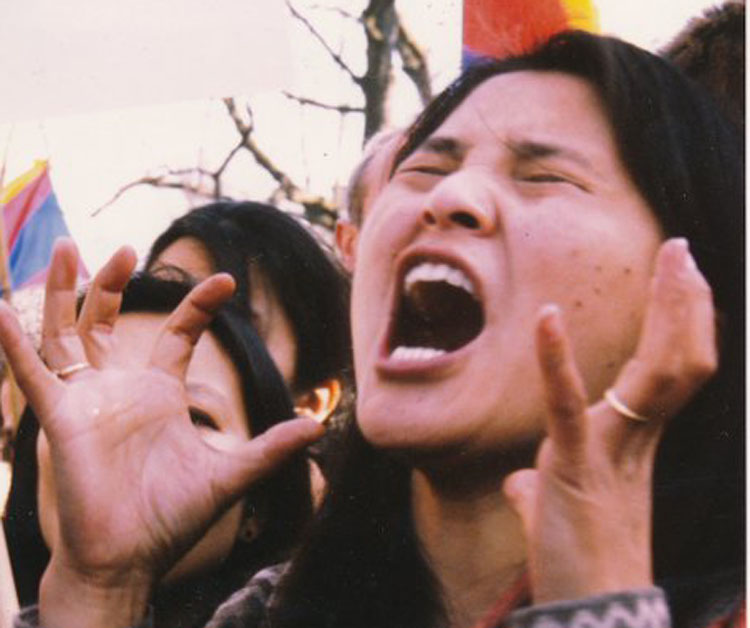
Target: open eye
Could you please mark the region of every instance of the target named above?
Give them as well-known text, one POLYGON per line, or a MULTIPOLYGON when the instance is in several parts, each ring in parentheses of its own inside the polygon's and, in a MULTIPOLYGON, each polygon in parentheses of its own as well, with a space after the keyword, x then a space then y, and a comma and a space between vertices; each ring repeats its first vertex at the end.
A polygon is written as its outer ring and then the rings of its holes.
POLYGON ((195 407, 190 407, 189 412, 192 423, 197 427, 204 427, 216 431, 220 431, 219 427, 212 417, 205 412, 195 407))

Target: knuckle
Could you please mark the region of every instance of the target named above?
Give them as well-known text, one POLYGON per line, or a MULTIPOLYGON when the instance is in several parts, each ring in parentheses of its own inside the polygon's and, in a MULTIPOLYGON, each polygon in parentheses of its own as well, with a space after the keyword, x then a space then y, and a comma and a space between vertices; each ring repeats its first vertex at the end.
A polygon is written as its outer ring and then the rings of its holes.
POLYGON ((548 405, 551 412, 556 416, 565 420, 571 420, 576 418, 583 412, 585 405, 580 399, 575 396, 566 396, 564 397, 555 397, 550 400, 548 405))
POLYGON ((696 359, 686 368, 686 373, 689 380, 697 382, 701 382, 705 381, 715 374, 718 368, 718 359, 714 354, 696 359))
POLYGON ((654 370, 647 374, 645 380, 645 387, 654 398, 660 398, 667 395, 678 386, 682 378, 671 364, 660 369, 654 370))

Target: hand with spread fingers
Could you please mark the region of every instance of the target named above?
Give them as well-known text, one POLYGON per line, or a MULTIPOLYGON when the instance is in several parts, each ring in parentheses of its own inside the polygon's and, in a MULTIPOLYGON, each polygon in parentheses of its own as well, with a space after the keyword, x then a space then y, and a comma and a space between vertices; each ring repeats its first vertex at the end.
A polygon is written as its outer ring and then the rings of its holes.
POLYGON ((77 318, 75 288, 77 253, 71 240, 57 243, 47 281, 43 329, 43 362, 27 340, 9 306, 0 305, 0 339, 22 390, 36 413, 50 444, 59 509, 59 541, 43 579, 40 594, 41 623, 48 628, 63 626, 130 625, 141 618, 154 583, 234 498, 288 455, 319 437, 322 428, 313 421, 305 419, 283 422, 252 440, 227 443, 219 450, 206 442, 190 422, 184 380, 194 347, 215 311, 231 296, 235 284, 228 275, 213 275, 194 288, 166 321, 151 350, 147 366, 139 369, 110 360, 121 297, 136 262, 131 249, 120 249, 95 277, 77 318))
POLYGON ((628 361, 602 400, 590 405, 556 306, 547 306, 541 312, 537 329, 537 351, 545 385, 548 409, 547 435, 538 453, 535 469, 525 469, 508 476, 503 489, 522 518, 527 541, 530 575, 535 604, 652 585, 651 540, 652 471, 656 450, 666 423, 689 401, 717 368, 713 302, 710 289, 695 264, 683 239, 665 241, 659 252, 640 338, 635 355, 628 361))

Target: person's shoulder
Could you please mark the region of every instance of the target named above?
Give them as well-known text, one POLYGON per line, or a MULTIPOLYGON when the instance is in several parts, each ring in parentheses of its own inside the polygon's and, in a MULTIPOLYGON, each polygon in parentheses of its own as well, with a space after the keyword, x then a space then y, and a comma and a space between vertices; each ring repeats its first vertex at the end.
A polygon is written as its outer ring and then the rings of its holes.
POLYGON ((268 609, 277 586, 288 564, 284 563, 266 568, 254 575, 245 586, 233 594, 219 607, 206 628, 233 628, 241 626, 245 628, 269 628, 268 609))

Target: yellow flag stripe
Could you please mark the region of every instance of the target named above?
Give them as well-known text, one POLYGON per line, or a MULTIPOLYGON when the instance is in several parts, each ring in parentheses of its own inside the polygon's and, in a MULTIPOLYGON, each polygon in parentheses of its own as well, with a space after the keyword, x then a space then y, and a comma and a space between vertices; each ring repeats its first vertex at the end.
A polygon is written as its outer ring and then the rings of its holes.
POLYGON ((598 12, 594 4, 593 0, 562 0, 562 4, 567 14, 571 28, 584 30, 595 33, 600 31, 598 12))
POLYGON ((43 173, 48 164, 47 160, 35 160, 34 165, 29 171, 19 176, 8 184, 2 191, 0 195, 0 204, 5 205, 33 180, 43 173))

